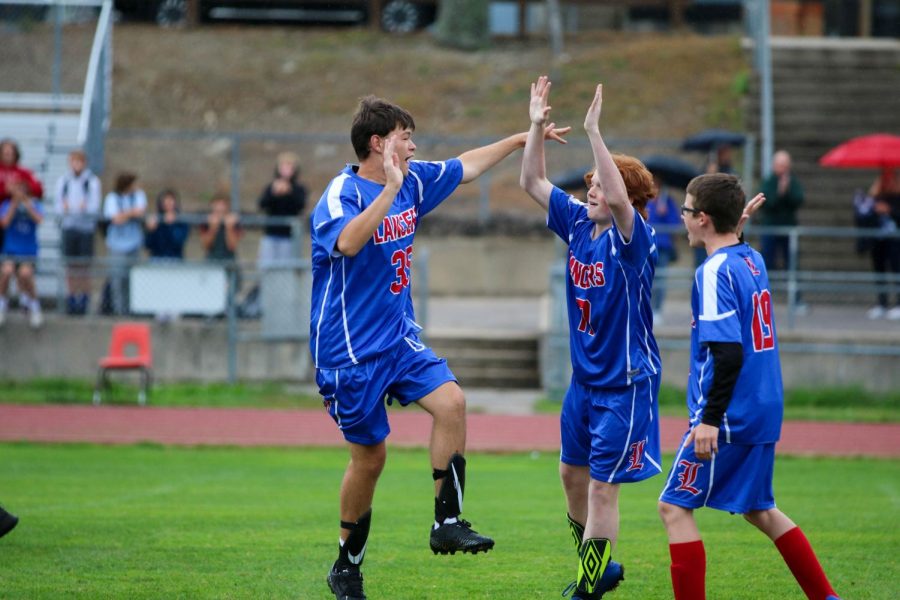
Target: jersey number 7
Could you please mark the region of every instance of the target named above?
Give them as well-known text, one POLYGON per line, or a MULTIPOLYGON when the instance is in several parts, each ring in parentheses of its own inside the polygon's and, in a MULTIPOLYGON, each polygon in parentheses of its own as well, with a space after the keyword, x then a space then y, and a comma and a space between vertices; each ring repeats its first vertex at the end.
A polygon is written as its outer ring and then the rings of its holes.
POLYGON ((578 331, 586 333, 591 336, 595 334, 590 324, 591 316, 591 305, 590 301, 586 299, 576 298, 576 302, 580 310, 581 318, 578 327, 578 331))

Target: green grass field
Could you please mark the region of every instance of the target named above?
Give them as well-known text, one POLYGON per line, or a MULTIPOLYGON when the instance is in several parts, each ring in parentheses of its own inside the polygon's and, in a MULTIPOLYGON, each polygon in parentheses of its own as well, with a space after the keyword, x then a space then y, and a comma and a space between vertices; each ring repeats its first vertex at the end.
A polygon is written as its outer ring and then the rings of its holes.
MULTIPOLYGON (((274 598, 329 599, 324 577, 335 555, 337 538, 337 492, 346 460, 344 449, 189 449, 153 446, 111 447, 84 445, 0 444, 0 503, 22 518, 18 528, 0 541, 0 596, 4 598, 274 598)), ((556 475, 557 457, 551 454, 470 454, 465 515, 483 532, 495 536, 497 548, 487 555, 433 556, 428 548, 427 534, 433 506, 427 454, 419 450, 392 450, 375 499, 372 532, 364 571, 370 599, 421 600, 556 598, 575 573, 574 551, 566 528, 564 501, 556 475)), ((881 460, 784 458, 776 465, 776 494, 780 507, 805 528, 834 584, 846 599, 893 599, 900 588, 898 517, 900 512, 900 462, 881 460)), ((771 543, 736 516, 701 510, 698 520, 707 540, 709 598, 802 600, 803 596, 771 543)), ((670 598, 667 544, 654 506, 663 481, 661 476, 622 489, 620 542, 614 556, 627 565, 627 579, 612 599, 670 598)))

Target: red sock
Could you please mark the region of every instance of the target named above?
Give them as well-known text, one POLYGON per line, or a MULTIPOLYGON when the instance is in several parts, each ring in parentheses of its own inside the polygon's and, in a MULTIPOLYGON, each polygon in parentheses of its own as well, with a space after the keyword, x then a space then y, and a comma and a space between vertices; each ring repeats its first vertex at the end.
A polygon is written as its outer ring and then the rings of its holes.
POLYGON ((791 571, 809 600, 824 600, 829 595, 836 595, 827 578, 808 540, 799 527, 795 527, 776 539, 774 543, 791 571))
POLYGON ((705 600, 705 584, 706 562, 705 551, 702 539, 692 542, 669 544, 671 560, 670 568, 673 588, 676 600, 705 600))

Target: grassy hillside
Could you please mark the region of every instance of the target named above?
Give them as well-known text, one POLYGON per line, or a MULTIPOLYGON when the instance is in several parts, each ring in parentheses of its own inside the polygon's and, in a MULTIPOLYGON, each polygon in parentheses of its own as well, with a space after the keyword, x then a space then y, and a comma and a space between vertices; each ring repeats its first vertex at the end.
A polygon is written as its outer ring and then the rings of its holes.
MULTIPOLYGON (((410 110, 416 117, 420 159, 444 159, 472 146, 429 143, 425 134, 496 138, 527 128, 528 85, 541 73, 553 74, 553 120, 575 127, 570 148, 549 151, 549 172, 580 166, 591 160, 580 125, 597 82, 604 82, 603 128, 614 149, 641 155, 667 148, 616 146, 615 140, 626 138, 675 140, 705 127, 742 128, 742 94, 747 82, 748 60, 736 36, 701 36, 685 33, 590 32, 565 38, 565 56, 554 64, 546 39, 498 40, 487 51, 463 52, 437 46, 427 31, 404 37, 358 28, 247 26, 206 26, 195 29, 163 29, 150 24, 121 23, 115 26, 112 107, 112 132, 130 129, 288 134, 332 134, 328 139, 247 141, 241 144, 241 201, 244 211, 255 211, 256 196, 269 179, 276 152, 290 149, 300 154, 305 180, 314 199, 342 164, 354 160, 348 137, 350 119, 360 96, 372 93, 389 98, 410 110)), ((231 139, 167 140, 115 135, 108 140, 104 179, 107 189, 120 169, 137 171, 151 198, 164 186, 181 190, 185 210, 202 210, 211 192, 230 185, 231 139)), ((42 25, 7 32, 0 88, 9 91, 49 91, 53 31, 42 25)), ((494 171, 488 185, 493 210, 531 214, 535 209, 518 188, 518 161, 510 160, 494 171)), ((89 26, 71 26, 64 32, 63 92, 81 92, 92 30, 89 26)), ((461 191, 449 212, 476 213, 480 190, 476 184, 461 191)))

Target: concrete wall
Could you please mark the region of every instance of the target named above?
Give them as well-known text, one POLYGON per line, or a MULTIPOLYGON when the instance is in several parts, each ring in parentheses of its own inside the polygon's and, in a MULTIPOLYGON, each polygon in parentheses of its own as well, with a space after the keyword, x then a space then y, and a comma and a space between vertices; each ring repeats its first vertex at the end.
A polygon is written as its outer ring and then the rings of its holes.
MULTIPOLYGON (((21 315, 12 314, 0 331, 0 379, 22 380, 37 377, 90 379, 95 376, 98 358, 105 354, 113 321, 105 318, 68 319, 49 315, 44 327, 37 331, 30 330, 21 315)), ((184 380, 222 381, 227 378, 226 323, 184 320, 165 325, 153 324, 154 368, 156 381, 184 380)), ((895 356, 860 356, 840 354, 802 353, 783 350, 781 355, 785 387, 824 387, 857 385, 872 391, 888 391, 900 388, 900 360, 895 356)), ((285 343, 242 342, 238 344, 238 377, 244 380, 277 380, 312 381, 308 347, 305 342, 285 343)), ((663 349, 663 380, 668 384, 684 386, 688 371, 688 352, 685 348, 663 349)), ((659 338, 664 348, 686 344, 687 339, 667 335, 659 338)), ((798 336, 788 336, 785 345, 803 342, 798 336)), ((441 341, 436 339, 431 342, 438 347, 441 341)))
POLYGON ((415 243, 413 287, 415 291, 421 276, 415 272, 416 259, 426 248, 428 253, 429 283, 430 294, 437 296, 494 296, 498 295, 519 296, 539 296, 546 293, 549 283, 549 268, 552 263, 562 260, 562 244, 548 229, 545 235, 501 236, 486 237, 418 235, 415 243))
MULTIPOLYGON (((91 379, 96 375, 98 359, 106 353, 114 320, 108 318, 90 317, 81 319, 61 318, 49 313, 42 329, 35 331, 29 328, 24 318, 12 313, 0 331, 0 379, 21 380, 40 377, 91 379)), ((221 321, 182 320, 164 325, 153 323, 152 336, 155 380, 173 380, 222 381, 228 377, 228 353, 226 324, 221 321)), ((238 378, 249 380, 309 380, 311 375, 309 350, 306 343, 278 343, 242 342, 237 345, 238 378)))

